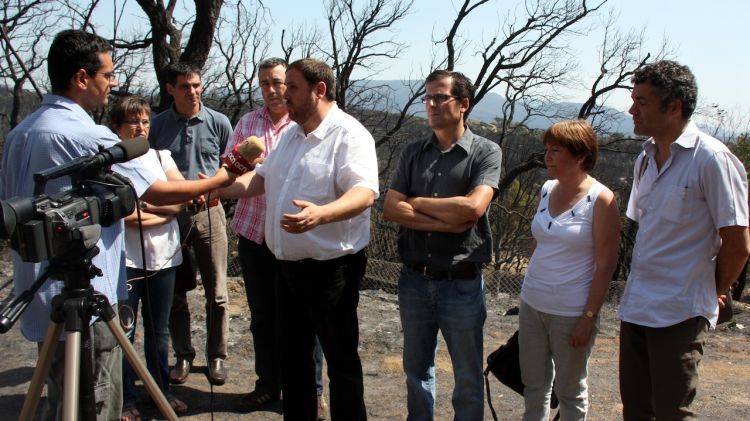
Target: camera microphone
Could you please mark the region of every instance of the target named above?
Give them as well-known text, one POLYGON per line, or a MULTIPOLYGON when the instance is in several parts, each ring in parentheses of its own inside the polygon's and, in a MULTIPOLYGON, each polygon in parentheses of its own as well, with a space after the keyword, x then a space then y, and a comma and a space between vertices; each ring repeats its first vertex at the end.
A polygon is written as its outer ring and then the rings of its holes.
POLYGON ((105 167, 114 164, 125 162, 137 157, 141 156, 148 152, 150 146, 148 141, 143 136, 122 141, 109 148, 105 149, 90 157, 87 165, 94 165, 98 167, 105 167))
POLYGON ((111 165, 121 163, 145 154, 149 149, 149 142, 144 138, 140 137, 122 141, 91 156, 78 158, 65 164, 34 174, 34 179, 36 184, 34 194, 36 196, 41 195, 44 191, 46 181, 70 174, 76 174, 79 179, 94 178, 97 173, 102 169, 111 165))

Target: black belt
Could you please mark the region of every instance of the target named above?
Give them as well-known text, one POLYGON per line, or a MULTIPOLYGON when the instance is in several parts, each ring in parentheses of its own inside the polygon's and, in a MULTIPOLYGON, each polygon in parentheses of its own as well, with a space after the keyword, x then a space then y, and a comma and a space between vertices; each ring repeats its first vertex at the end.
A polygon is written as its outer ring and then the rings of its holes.
POLYGON ((479 264, 470 262, 465 262, 463 263, 459 263, 448 269, 431 267, 427 265, 417 264, 405 264, 406 267, 413 271, 422 275, 422 276, 436 280, 472 280, 476 278, 480 271, 479 264))

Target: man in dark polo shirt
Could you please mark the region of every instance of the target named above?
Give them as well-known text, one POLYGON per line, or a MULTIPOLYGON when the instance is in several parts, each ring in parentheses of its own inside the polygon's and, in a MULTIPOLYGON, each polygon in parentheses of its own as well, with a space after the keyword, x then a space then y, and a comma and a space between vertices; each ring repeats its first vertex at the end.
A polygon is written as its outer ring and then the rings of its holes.
MULTIPOLYGON (((202 84, 199 69, 186 63, 175 63, 167 67, 167 91, 173 98, 173 106, 153 118, 148 138, 152 148, 170 150, 173 158, 184 177, 189 180, 199 179, 198 172, 211 176, 220 168, 220 156, 232 134, 232 128, 227 116, 203 106, 201 99, 202 84)), ((212 384, 222 385, 226 379, 224 361, 227 355, 228 313, 228 297, 226 285, 227 251, 226 218, 222 207, 217 200, 210 200, 204 204, 191 204, 178 215, 182 242, 193 248, 205 291, 206 307, 208 378, 212 384)), ((194 270, 177 270, 176 289, 170 316, 170 332, 177 362, 170 372, 170 382, 185 383, 196 353, 191 341, 190 314, 186 296, 186 289, 179 286, 194 284, 194 270)), ((183 266, 191 260, 186 258, 183 266)))
POLYGON ((474 88, 470 80, 458 72, 436 70, 426 78, 426 95, 422 98, 433 135, 405 146, 385 200, 384 218, 401 224, 398 240, 399 251, 403 264, 399 284, 399 304, 404 337, 403 365, 407 379, 408 420, 434 420, 435 390, 435 356, 438 330, 442 331, 452 360, 455 382, 452 400, 456 420, 484 420, 483 375, 483 326, 486 315, 481 267, 491 259, 492 245, 487 209, 496 192, 500 176, 501 151, 498 145, 471 132, 465 124, 464 116, 474 99, 474 88))

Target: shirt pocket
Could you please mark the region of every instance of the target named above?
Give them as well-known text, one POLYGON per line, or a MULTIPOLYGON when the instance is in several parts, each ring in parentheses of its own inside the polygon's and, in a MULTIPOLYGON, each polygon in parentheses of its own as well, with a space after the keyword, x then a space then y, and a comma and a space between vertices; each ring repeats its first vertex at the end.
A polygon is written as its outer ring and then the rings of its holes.
POLYGON ((700 192, 696 188, 684 186, 670 185, 664 192, 664 197, 661 208, 659 211, 663 219, 673 223, 680 224, 688 223, 691 219, 686 217, 686 213, 691 212, 695 205, 700 199, 700 192))
POLYGON ((199 146, 201 155, 202 155, 203 159, 209 162, 217 160, 220 154, 218 142, 216 137, 201 137, 199 146))
MULTIPOLYGON (((332 164, 316 161, 306 160, 301 162, 300 178, 298 191, 301 198, 314 199, 318 199, 326 197, 332 184, 330 180, 332 176, 332 164)), ((315 202, 319 205, 323 204, 315 202)))

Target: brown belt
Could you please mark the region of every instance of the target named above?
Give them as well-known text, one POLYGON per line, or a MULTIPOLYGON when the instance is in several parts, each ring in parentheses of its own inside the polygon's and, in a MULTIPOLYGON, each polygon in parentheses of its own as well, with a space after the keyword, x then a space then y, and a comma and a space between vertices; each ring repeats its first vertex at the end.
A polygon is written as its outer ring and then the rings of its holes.
POLYGON ((185 206, 184 210, 191 213, 196 213, 200 212, 209 208, 215 207, 221 203, 219 199, 214 199, 209 202, 206 207, 206 203, 200 204, 192 202, 185 206))
POLYGON ((437 268, 419 264, 405 264, 406 267, 415 272, 420 274, 425 277, 436 280, 472 280, 476 278, 480 271, 479 264, 468 262, 459 263, 450 268, 437 268))

